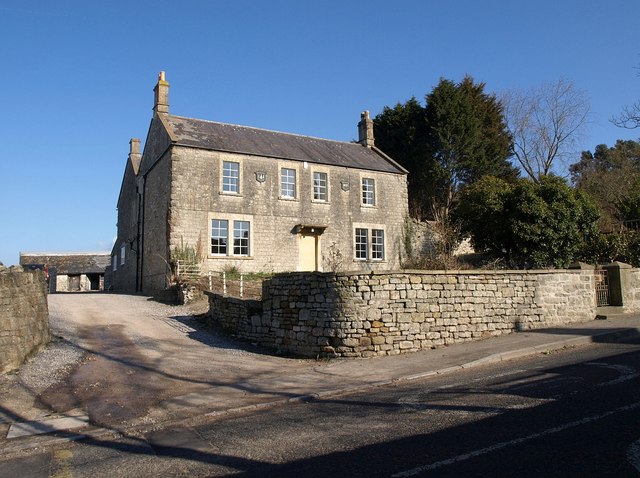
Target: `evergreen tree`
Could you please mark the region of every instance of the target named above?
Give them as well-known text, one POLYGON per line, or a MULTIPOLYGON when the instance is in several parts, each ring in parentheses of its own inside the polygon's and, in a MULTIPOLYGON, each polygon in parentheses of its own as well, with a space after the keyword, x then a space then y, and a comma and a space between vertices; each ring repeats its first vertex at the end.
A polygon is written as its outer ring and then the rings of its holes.
POLYGON ((399 103, 392 108, 385 105, 382 113, 374 119, 374 130, 376 141, 376 146, 396 160, 409 172, 408 177, 409 207, 414 217, 419 217, 424 204, 428 203, 430 197, 431 179, 427 172, 427 166, 430 162, 426 148, 426 124, 424 120, 424 111, 418 100, 414 97, 403 104, 399 103))
POLYGON ((454 215, 462 224, 463 232, 469 234, 477 250, 505 260, 510 267, 532 268, 555 267, 562 268, 579 258, 584 246, 593 240, 596 234, 595 223, 598 217, 597 208, 588 197, 568 186, 564 180, 555 176, 548 175, 540 178, 538 182, 526 179, 521 179, 511 184, 499 179, 487 176, 465 189, 462 193, 454 215))
POLYGON ((427 97, 424 108, 415 98, 391 108, 386 107, 374 120, 377 145, 409 170, 409 194, 412 215, 446 222, 452 206, 462 186, 473 183, 486 174, 491 174, 508 179, 517 178, 517 172, 508 161, 511 142, 502 113, 502 108, 496 97, 485 93, 483 83, 476 83, 467 75, 460 84, 443 78, 427 97))
POLYGON ((632 198, 637 196, 638 187, 640 183, 640 143, 630 140, 618 140, 612 148, 604 144, 598 145, 593 152, 589 151, 582 152, 580 161, 570 166, 571 177, 576 188, 589 194, 598 204, 603 214, 601 225, 602 230, 607 231, 616 230, 620 221, 640 219, 637 210, 632 204, 632 198))

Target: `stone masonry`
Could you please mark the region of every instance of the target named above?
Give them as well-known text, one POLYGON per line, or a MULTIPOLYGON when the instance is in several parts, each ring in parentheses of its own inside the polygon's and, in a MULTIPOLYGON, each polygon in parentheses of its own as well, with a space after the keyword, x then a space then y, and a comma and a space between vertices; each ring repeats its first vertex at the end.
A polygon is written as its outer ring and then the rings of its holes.
POLYGON ((50 340, 45 274, 40 270, 23 272, 21 267, 13 267, 9 269, 4 269, 0 267, 0 291, 0 372, 5 372, 19 367, 26 359, 33 355, 50 340))
POLYGON ((211 322, 245 339, 305 356, 362 357, 397 354, 479 339, 527 329, 593 319, 596 313, 593 271, 566 270, 540 271, 483 271, 461 272, 421 271, 352 273, 291 273, 278 275, 263 284, 263 302, 245 301, 209 293, 211 322))
POLYGON ((115 291, 154 293, 167 288, 174 282, 171 266, 181 250, 192 250, 203 273, 236 269, 243 272, 261 272, 358 270, 362 271, 399 269, 404 220, 408 213, 407 171, 375 147, 372 121, 367 111, 360 114, 358 143, 331 140, 178 116, 169 113, 168 81, 161 72, 154 93, 154 115, 141 153, 139 140, 132 138, 118 203, 118 234, 112 252, 111 282, 115 291))

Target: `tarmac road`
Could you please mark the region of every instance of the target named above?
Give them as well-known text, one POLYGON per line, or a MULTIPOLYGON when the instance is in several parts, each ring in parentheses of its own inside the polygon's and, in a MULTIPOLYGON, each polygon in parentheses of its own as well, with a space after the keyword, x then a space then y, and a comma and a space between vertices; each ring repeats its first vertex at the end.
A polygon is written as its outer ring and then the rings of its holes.
POLYGON ((168 427, 134 436, 63 443, 46 452, 0 462, 0 477, 27 476, 39 477, 164 476, 355 477, 465 476, 476 477, 538 477, 542 476, 621 477, 638 476, 638 449, 640 413, 640 342, 637 338, 620 343, 592 344, 549 353, 376 388, 369 391, 342 395, 212 420, 203 419, 198 425, 168 427))
MULTIPOLYGON (((138 453, 149 457, 150 443, 142 438, 155 430, 193 427, 209 420, 318 399, 327 399, 347 393, 370 393, 380 387, 456 373, 466 369, 591 343, 639 336, 640 316, 629 315, 525 332, 410 354, 361 360, 305 360, 275 356, 248 344, 238 342, 199 326, 191 315, 206 308, 204 303, 198 309, 161 305, 144 297, 109 294, 56 294, 49 297, 51 325, 56 341, 16 374, 0 376, 0 460, 34 452, 82 438, 109 441, 121 436, 133 441, 138 453)), ((413 406, 406 398, 404 406, 413 406)))

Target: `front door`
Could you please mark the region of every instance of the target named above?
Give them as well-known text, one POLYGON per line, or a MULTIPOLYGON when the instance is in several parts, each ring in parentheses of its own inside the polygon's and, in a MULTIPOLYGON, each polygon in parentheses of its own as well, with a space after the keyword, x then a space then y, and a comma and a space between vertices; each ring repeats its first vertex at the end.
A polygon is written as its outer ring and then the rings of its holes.
POLYGON ((299 249, 300 253, 299 262, 299 271, 318 271, 318 266, 317 255, 318 236, 314 234, 309 234, 301 233, 299 237, 300 237, 299 249))

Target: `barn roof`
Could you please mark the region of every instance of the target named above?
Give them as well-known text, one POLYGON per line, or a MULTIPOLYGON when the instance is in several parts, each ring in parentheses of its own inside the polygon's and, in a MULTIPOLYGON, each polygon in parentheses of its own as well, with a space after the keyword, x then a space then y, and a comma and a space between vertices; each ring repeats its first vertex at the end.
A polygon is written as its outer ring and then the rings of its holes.
POLYGON ((26 252, 20 254, 20 265, 40 264, 45 265, 50 269, 55 267, 57 274, 73 274, 104 273, 106 268, 110 263, 110 253, 106 252, 92 253, 63 253, 41 252, 26 252))

